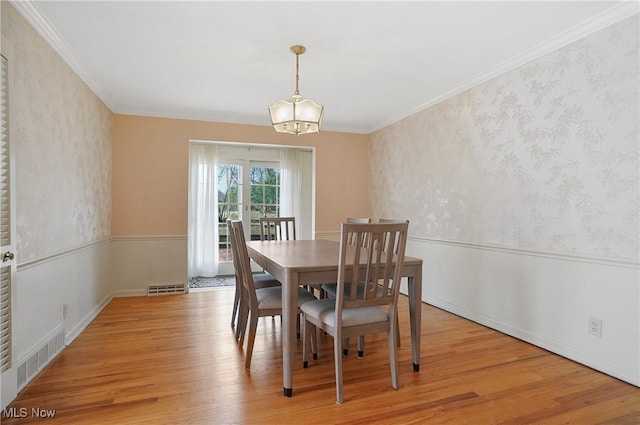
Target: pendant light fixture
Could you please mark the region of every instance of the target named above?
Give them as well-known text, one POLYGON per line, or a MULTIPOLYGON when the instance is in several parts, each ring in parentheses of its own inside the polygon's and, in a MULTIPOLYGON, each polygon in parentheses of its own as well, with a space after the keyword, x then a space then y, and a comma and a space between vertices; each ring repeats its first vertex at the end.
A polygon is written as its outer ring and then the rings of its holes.
POLYGON ((296 56, 296 86, 294 95, 289 100, 278 100, 270 106, 268 108, 273 127, 278 132, 298 135, 303 134, 319 132, 322 123, 323 111, 323 106, 318 104, 312 100, 303 98, 299 93, 299 56, 305 52, 306 48, 300 45, 294 45, 290 49, 296 56))

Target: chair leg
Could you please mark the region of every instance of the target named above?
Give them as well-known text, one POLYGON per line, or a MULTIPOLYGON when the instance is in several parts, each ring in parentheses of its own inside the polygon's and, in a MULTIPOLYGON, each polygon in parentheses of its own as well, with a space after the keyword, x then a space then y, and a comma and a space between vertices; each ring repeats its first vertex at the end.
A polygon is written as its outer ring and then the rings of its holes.
POLYGON ((302 316, 302 325, 303 349, 302 357, 303 363, 303 368, 308 368, 308 353, 311 348, 310 333, 309 335, 311 325, 306 321, 304 313, 302 316))
POLYGON ((302 324, 303 350, 303 367, 306 368, 308 367, 308 356, 309 350, 311 351, 313 360, 317 360, 317 329, 315 325, 307 321, 306 320, 304 314, 302 314, 302 324))
POLYGON ((249 324, 249 333, 247 343, 247 347, 245 357, 245 369, 250 369, 251 360, 252 358, 252 354, 256 333, 257 328, 258 316, 251 313, 249 324))
POLYGON ((317 329, 315 325, 311 324, 310 323, 311 329, 310 328, 311 346, 311 351, 313 360, 317 360, 317 329))
POLYGON ((340 342, 342 339, 337 336, 334 339, 334 358, 335 364, 336 386, 336 401, 339 405, 343 403, 343 393, 342 370, 342 348, 340 342))
MULTIPOLYGON (((398 320, 397 313, 396 311, 395 330, 395 337, 396 341, 395 343, 397 347, 401 347, 400 336, 399 322, 398 320)), ((364 352, 364 336, 358 336, 358 353, 357 358, 363 358, 364 352)), ((348 355, 348 340, 347 338, 346 349, 343 344, 344 351, 343 349, 343 355, 348 355)))
POLYGON ((231 327, 233 328, 236 324, 237 314, 238 316, 239 300, 240 296, 239 295, 239 290, 237 284, 235 287, 235 291, 233 307, 232 315, 231 320, 231 327))
POLYGON ((238 310, 238 314, 236 330, 236 338, 239 342, 242 347, 243 344, 249 315, 249 311, 244 301, 241 299, 239 303, 238 310))
POLYGON ((396 329, 396 346, 399 347, 401 346, 400 337, 400 330, 399 326, 398 313, 396 309, 395 327, 396 329))
POLYGON ((389 327, 388 340, 389 354, 392 385, 393 389, 399 389, 399 375, 398 371, 397 350, 397 340, 398 336, 395 334, 395 330, 396 326, 394 325, 389 327))
POLYGON ((348 356, 349 344, 349 338, 345 338, 343 339, 342 340, 342 354, 344 357, 348 356))

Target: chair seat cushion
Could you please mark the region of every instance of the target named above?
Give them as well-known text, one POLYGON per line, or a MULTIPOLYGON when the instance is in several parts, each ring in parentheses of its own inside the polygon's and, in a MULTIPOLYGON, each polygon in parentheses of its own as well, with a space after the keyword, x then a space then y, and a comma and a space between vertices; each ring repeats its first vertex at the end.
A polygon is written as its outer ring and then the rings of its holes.
POLYGON ((256 273, 251 276, 253 276, 254 282, 256 289, 268 287, 282 286, 280 282, 268 273, 256 273))
MULTIPOLYGON (((322 289, 332 298, 336 298, 337 290, 337 283, 326 283, 322 285, 322 289)), ((363 288, 363 284, 361 283, 358 288, 357 293, 357 297, 360 298, 362 297, 363 288)), ((347 283, 345 286, 345 293, 349 293, 351 289, 351 284, 347 283)), ((382 291, 382 287, 379 287, 378 290, 379 296, 382 291)))
MULTIPOLYGON (((388 315, 386 310, 381 307, 375 306, 370 307, 343 309, 343 317, 342 319, 344 327, 350 327, 379 322, 384 322, 388 321, 388 315)), ((303 313, 316 318, 332 327, 336 327, 335 299, 323 299, 305 303, 300 307, 303 313)))
MULTIPOLYGON (((268 287, 256 289, 256 296, 258 303, 258 307, 261 309, 282 309, 282 286, 277 286, 275 287, 268 287)), ((308 302, 317 300, 316 297, 304 288, 298 288, 298 306, 308 302)))

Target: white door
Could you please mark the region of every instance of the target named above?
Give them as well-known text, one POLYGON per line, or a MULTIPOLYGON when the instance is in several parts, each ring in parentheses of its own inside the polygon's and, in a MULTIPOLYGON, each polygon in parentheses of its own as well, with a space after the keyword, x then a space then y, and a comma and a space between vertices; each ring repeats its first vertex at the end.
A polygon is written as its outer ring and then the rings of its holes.
POLYGON ((1 56, 0 78, 1 84, 0 115, 0 235, 0 404, 3 410, 5 405, 15 398, 17 382, 16 366, 14 361, 13 348, 15 339, 12 332, 13 314, 16 261, 14 253, 13 236, 14 225, 12 219, 13 214, 12 189, 13 181, 11 170, 12 157, 9 144, 8 63, 5 57, 1 56))
POLYGON ((242 220, 245 234, 248 240, 254 240, 259 239, 259 218, 264 217, 278 217, 280 213, 280 162, 274 161, 233 160, 235 161, 221 161, 217 170, 218 197, 219 225, 219 258, 218 275, 229 275, 234 273, 230 245, 227 239, 226 219, 242 220))

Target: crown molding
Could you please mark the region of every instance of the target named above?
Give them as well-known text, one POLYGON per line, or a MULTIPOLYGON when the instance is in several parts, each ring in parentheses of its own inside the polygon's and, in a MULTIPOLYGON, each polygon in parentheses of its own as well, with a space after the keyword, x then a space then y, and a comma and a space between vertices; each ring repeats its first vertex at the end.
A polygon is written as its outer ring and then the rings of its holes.
POLYGON ((113 107, 107 96, 102 91, 99 86, 85 69, 82 63, 72 51, 60 35, 48 22, 42 15, 36 4, 30 0, 8 0, 12 5, 53 48, 78 76, 101 100, 112 112, 113 107))
POLYGON ((428 99, 405 113, 386 120, 370 130, 369 134, 374 132, 461 93, 529 63, 616 23, 640 12, 640 2, 633 0, 623 1, 599 14, 569 29, 562 33, 532 47, 460 83, 451 89, 435 97, 428 99))
MULTIPOLYGON (((346 126, 330 130, 334 131, 364 134, 370 134, 438 103, 506 73, 559 49, 640 12, 640 2, 634 0, 624 1, 552 38, 506 60, 460 83, 451 89, 441 94, 426 100, 402 114, 392 117, 367 130, 350 128, 346 126)), ((131 114, 132 112, 116 111, 114 105, 96 82, 85 69, 82 63, 59 34, 42 15, 36 3, 31 0, 8 0, 16 9, 54 49, 79 77, 101 100, 113 113, 131 114)), ((154 116, 151 111, 135 113, 137 115, 154 116)))

